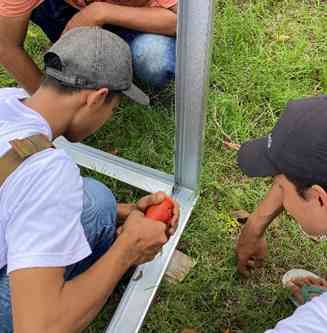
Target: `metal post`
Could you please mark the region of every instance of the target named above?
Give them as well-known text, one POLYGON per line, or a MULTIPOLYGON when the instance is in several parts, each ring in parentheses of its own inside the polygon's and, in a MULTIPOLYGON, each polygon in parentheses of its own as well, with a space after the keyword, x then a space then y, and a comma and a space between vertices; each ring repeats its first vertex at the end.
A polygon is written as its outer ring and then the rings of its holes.
POLYGON ((199 182, 205 119, 206 115, 207 103, 208 71, 210 59, 210 48, 213 22, 214 4, 214 0, 184 0, 179 2, 179 38, 177 52, 176 100, 176 120, 177 124, 176 147, 176 163, 175 182, 178 186, 185 187, 197 192, 199 182))

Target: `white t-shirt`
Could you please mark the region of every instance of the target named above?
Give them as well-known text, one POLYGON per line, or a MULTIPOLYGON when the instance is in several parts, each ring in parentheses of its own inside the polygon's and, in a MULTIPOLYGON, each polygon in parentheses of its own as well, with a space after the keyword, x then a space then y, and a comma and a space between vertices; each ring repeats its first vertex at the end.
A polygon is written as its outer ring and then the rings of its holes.
POLYGON ((275 329, 269 330, 264 333, 327 333, 327 293, 325 293, 320 296, 315 298, 311 301, 300 307, 295 311, 293 315, 283 320, 278 323, 275 329))
MULTIPOLYGON (((26 160, 11 174, 0 188, 0 268, 7 265, 7 273, 23 268, 42 267, 64 267, 77 262, 88 256, 91 252, 80 220, 83 206, 83 184, 78 167, 63 150, 51 148, 36 154, 26 160)), ((51 129, 45 119, 38 113, 25 106, 20 100, 27 97, 23 89, 12 88, 0 89, 0 156, 4 155, 11 147, 8 142, 13 139, 26 137, 39 133, 43 133, 52 139, 51 129)), ((58 110, 59 113, 65 110, 58 110)))

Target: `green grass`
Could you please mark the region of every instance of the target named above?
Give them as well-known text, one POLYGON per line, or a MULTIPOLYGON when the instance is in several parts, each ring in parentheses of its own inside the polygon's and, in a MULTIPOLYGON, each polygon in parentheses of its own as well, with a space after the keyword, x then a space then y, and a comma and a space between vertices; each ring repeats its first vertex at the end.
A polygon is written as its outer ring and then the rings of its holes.
MULTIPOLYGON (((326 65, 327 49, 327 4, 323 1, 268 0, 248 1, 218 1, 215 22, 213 61, 210 73, 210 88, 202 179, 201 197, 178 248, 197 260, 197 265, 183 283, 174 285, 163 282, 144 324, 142 333, 178 333, 185 327, 192 327, 203 333, 223 332, 229 328, 232 332, 259 333, 275 325, 277 321, 291 314, 293 309, 287 302, 287 293, 280 287, 280 278, 289 268, 302 267, 326 276, 327 270, 325 256, 327 245, 323 244, 313 247, 311 242, 304 239, 294 223, 285 214, 272 225, 268 233, 270 253, 264 269, 255 273, 247 280, 240 278, 235 269, 234 245, 240 229, 231 216, 231 211, 242 208, 251 211, 270 185, 270 180, 251 180, 241 175, 235 163, 235 152, 225 149, 222 143, 226 136, 237 143, 269 132, 288 100, 299 97, 320 94, 327 90, 327 69, 326 65)), ((163 93, 152 107, 145 109, 125 102, 115 116, 112 122, 96 133, 88 142, 107 151, 118 149, 119 155, 169 172, 173 170, 174 111, 168 97, 163 93)), ((33 26, 29 33, 27 48, 40 63, 40 54, 48 43, 33 26)), ((108 184, 121 200, 134 199, 140 192, 99 175, 94 175, 108 184)), ((109 309, 106 309, 90 328, 90 333, 100 332, 106 325, 109 309)), ((0 71, 0 85, 5 86, 15 84, 4 71, 0 71)), ((116 294, 108 306, 112 310, 120 295, 116 294)))

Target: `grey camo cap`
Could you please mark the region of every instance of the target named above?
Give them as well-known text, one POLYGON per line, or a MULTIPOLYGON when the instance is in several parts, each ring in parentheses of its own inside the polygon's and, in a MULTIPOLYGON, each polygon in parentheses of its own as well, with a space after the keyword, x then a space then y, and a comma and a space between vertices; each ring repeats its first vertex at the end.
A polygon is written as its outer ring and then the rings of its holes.
POLYGON ((145 105, 149 105, 149 97, 142 92, 138 87, 133 84, 133 78, 132 57, 130 49, 126 42, 116 35, 106 30, 96 27, 83 27, 73 29, 62 36, 48 51, 44 56, 45 64, 45 70, 48 75, 60 81, 66 86, 84 89, 94 89, 107 88, 113 92, 122 93, 136 102, 145 105))

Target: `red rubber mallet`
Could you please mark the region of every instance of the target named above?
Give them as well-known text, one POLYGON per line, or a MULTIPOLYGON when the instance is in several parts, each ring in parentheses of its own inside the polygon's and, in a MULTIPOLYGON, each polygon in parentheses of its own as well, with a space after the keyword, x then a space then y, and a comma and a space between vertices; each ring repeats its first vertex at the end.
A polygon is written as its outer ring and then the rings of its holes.
POLYGON ((158 221, 164 222, 165 223, 169 223, 169 222, 173 216, 173 212, 174 204, 170 197, 166 197, 162 203, 157 205, 154 205, 148 208, 145 213, 145 217, 151 219, 158 221))

